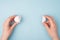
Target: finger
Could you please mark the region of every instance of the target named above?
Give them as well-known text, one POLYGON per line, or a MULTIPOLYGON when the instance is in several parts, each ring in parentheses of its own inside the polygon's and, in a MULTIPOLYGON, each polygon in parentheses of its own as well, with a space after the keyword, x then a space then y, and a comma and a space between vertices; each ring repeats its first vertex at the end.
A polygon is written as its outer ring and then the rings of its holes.
POLYGON ((9 17, 8 17, 4 23, 8 22, 6 23, 8 23, 12 21, 15 17, 16 16, 11 16, 9 17))
POLYGON ((49 26, 48 23, 44 22, 43 25, 47 28, 45 29, 49 30, 49 26))
POLYGON ((17 24, 18 23, 14 23, 11 27, 10 29, 13 30, 14 28, 17 24))
POLYGON ((15 23, 10 27, 9 32, 11 33, 16 25, 18 24, 16 23, 15 23))
POLYGON ((10 16, 8 19, 9 22, 13 20, 14 20, 15 16, 10 16))
POLYGON ((48 24, 52 27, 50 28, 53 28, 56 27, 51 25, 56 25, 54 19, 50 16, 45 16, 45 18, 47 18, 49 22, 48 24))
POLYGON ((48 21, 52 23, 53 22, 53 18, 50 16, 43 16, 48 19, 48 21))

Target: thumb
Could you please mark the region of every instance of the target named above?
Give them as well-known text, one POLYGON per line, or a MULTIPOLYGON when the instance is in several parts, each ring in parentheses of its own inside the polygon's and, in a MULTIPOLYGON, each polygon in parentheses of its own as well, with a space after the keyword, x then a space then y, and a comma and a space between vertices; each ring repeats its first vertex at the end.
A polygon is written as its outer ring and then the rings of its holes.
POLYGON ((18 23, 14 23, 11 27, 11 30, 15 29, 14 28, 17 24, 18 23))
POLYGON ((44 22, 43 24, 46 28, 48 31, 49 29, 48 23, 44 22))

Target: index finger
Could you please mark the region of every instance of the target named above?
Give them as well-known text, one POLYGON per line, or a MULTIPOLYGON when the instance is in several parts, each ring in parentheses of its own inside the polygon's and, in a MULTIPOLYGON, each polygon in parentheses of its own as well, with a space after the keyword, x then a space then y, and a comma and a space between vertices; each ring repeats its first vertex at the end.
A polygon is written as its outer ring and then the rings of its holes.
POLYGON ((11 16, 7 18, 9 19, 5 20, 9 22, 13 20, 14 20, 15 16, 11 16))
POLYGON ((43 17, 47 18, 50 23, 54 23, 54 21, 52 17, 50 16, 45 16, 43 17))

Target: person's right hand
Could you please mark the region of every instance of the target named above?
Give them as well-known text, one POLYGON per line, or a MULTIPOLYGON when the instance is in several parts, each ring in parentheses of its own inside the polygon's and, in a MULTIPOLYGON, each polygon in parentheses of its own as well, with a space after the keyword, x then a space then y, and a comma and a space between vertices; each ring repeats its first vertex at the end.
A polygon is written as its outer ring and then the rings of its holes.
POLYGON ((43 16, 49 20, 47 22, 43 22, 43 24, 46 28, 49 34, 52 38, 54 40, 59 40, 58 33, 57 32, 57 28, 55 27, 57 27, 54 20, 51 16, 43 16))

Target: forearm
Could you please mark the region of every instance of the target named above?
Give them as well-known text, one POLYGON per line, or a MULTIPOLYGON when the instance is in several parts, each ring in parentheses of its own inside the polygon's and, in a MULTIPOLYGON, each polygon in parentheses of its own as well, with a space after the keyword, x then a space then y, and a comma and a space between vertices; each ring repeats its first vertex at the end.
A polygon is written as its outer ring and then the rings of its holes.
POLYGON ((57 37, 54 37, 53 40, 59 40, 59 39, 58 35, 57 37))
POLYGON ((1 40, 8 40, 8 37, 7 39, 6 35, 3 34, 1 38, 1 40))
POLYGON ((1 40, 9 40, 4 37, 2 37, 1 40))
POLYGON ((52 40, 59 40, 59 38, 55 38, 52 40))

